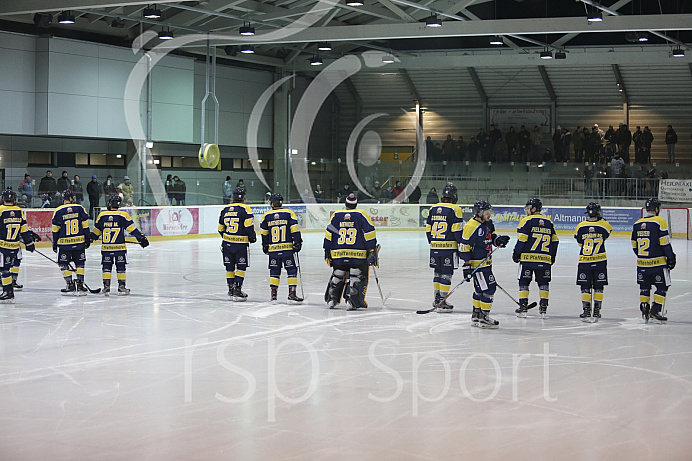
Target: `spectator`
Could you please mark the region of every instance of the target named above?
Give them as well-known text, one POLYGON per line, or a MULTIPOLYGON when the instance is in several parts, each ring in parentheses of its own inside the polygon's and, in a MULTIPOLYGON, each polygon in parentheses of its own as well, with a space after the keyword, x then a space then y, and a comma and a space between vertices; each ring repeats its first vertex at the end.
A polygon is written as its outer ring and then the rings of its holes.
POLYGON ((512 160, 512 152, 516 150, 518 145, 519 135, 511 125, 509 131, 505 137, 505 141, 507 146, 507 158, 512 160))
POLYGON ((348 195, 352 193, 352 191, 350 187, 350 184, 346 183, 343 187, 344 188, 340 189, 337 195, 338 201, 338 203, 342 203, 348 195))
POLYGON ((48 170, 45 177, 41 179, 38 190, 38 194, 41 196, 46 195, 50 197, 54 195, 57 191, 57 185, 55 180, 52 176, 52 171, 48 170))
POLYGON ((28 173, 24 175, 24 181, 20 182, 18 190, 20 195, 25 197, 25 201, 28 207, 32 207, 34 192, 34 187, 30 176, 28 173))
MULTIPOLYGON (((168 174, 166 178, 165 184, 165 190, 167 197, 169 206, 170 205, 172 205, 175 198, 174 187, 173 181, 172 174, 168 174)), ((229 177, 227 176, 227 178, 231 178, 229 177)))
POLYGON ((593 183, 594 173, 592 164, 588 164, 588 165, 584 171, 584 188, 585 198, 589 198, 593 197, 593 183))
POLYGON ((667 146, 668 154, 668 159, 667 163, 675 163, 675 145, 678 141, 677 135, 675 131, 672 126, 673 125, 668 125, 668 129, 665 135, 665 142, 667 146))
POLYGON ((382 192, 383 192, 379 181, 375 181, 374 184, 373 188, 369 191, 370 193, 373 197, 377 203, 380 199, 382 192))
POLYGON ((69 189, 72 191, 76 203, 81 205, 83 201, 83 187, 80 181, 79 175, 74 175, 73 183, 71 185, 69 189))
POLYGON ((405 198, 403 194, 404 190, 404 189, 399 180, 397 180, 394 187, 393 188, 394 197, 393 198, 397 200, 399 203, 403 202, 405 198))
POLYGON ((419 204, 422 192, 417 184, 416 186, 409 196, 409 203, 412 204, 419 204))
POLYGON ((479 132, 476 136, 476 139, 479 145, 480 156, 479 160, 484 161, 488 161, 490 153, 489 146, 489 138, 486 133, 484 128, 480 128, 479 132))
POLYGON ((613 192, 612 190, 612 195, 622 195, 623 190, 621 177, 622 178, 624 171, 624 160, 621 158, 620 153, 616 153, 611 161, 611 174, 614 179, 611 181, 615 183, 613 192))
POLYGON ((559 161, 569 162, 569 158, 570 146, 572 142, 572 136, 571 132, 567 129, 563 127, 561 136, 562 142, 562 158, 559 159, 559 161))
POLYGON ((563 145, 562 138, 562 130, 560 126, 558 126, 555 131, 552 138, 553 143, 554 159, 556 161, 562 161, 562 149, 563 145))
POLYGON ((226 179, 224 183, 223 194, 224 194, 223 201, 224 204, 230 204, 232 200, 233 185, 231 181, 231 177, 226 175, 226 179))
MULTIPOLYGON (((177 205, 181 205, 184 206, 186 201, 186 185, 184 181, 177 176, 174 176, 173 178, 175 194, 176 198, 177 205)), ((242 183, 242 178, 238 183, 238 185, 242 183)), ((238 187, 242 187, 239 185, 235 186, 238 187)))
POLYGON ((67 171, 63 171, 62 176, 58 179, 56 184, 57 188, 57 192, 63 193, 61 192, 68 190, 69 190, 71 183, 70 185, 70 180, 69 180, 67 171))
POLYGON ((467 149, 468 151, 467 144, 464 140, 463 136, 459 136, 456 145, 457 156, 456 160, 460 162, 464 161, 466 159, 467 149))
POLYGON ((426 146, 426 160, 430 162, 434 161, 433 156, 434 146, 434 142, 432 141, 430 136, 427 136, 425 144, 426 146))
POLYGON ((317 203, 326 203, 326 195, 325 191, 320 187, 322 186, 318 184, 316 185, 316 189, 314 192, 314 196, 316 200, 317 203))
POLYGON ((501 137, 495 141, 493 149, 494 149, 494 160, 499 163, 504 162, 504 156, 507 150, 507 146, 506 143, 502 137, 501 137))
POLYGON ((635 131, 632 136, 632 140, 634 144, 635 152, 635 162, 642 163, 637 159, 641 159, 642 155, 641 156, 642 144, 642 139, 643 133, 640 126, 637 126, 635 131))
POLYGON ((489 150, 493 153, 497 152, 495 148, 495 144, 502 138, 502 134, 497 125, 493 123, 491 125, 492 129, 488 135, 489 145, 489 150))
POLYGON ((577 126, 576 130, 572 133, 572 139, 574 151, 574 155, 575 163, 580 163, 583 161, 584 145, 584 135, 581 126, 577 126))
POLYGON ((654 137, 651 131, 648 126, 645 126, 644 130, 642 134, 642 146, 644 163, 650 163, 651 159, 651 149, 654 137))
POLYGON ((623 124, 620 130, 619 138, 620 148, 622 152, 622 156, 625 163, 630 163, 630 147, 632 143, 632 134, 627 125, 623 124))
POLYGON ((103 189, 105 200, 107 201, 111 195, 115 195, 116 193, 116 187, 112 179, 112 175, 108 175, 106 179, 103 184, 103 189))
POLYGON ((123 206, 133 206, 134 202, 134 188, 130 181, 128 176, 124 176, 124 181, 118 186, 122 192, 123 196, 123 206))
POLYGON ((92 179, 87 185, 87 193, 89 197, 89 215, 91 219, 95 219, 96 217, 94 214, 94 209, 99 206, 100 192, 101 190, 97 181, 97 175, 92 175, 92 179))
POLYGON ((478 142, 475 137, 476 136, 471 136, 470 141, 468 147, 468 151, 469 159, 472 163, 477 161, 478 154, 480 147, 479 143, 478 142))
POLYGON ((246 191, 246 186, 243 179, 239 179, 239 180, 236 185, 236 188, 241 188, 246 191))
POLYGON ((543 163, 551 162, 554 160, 552 152, 551 152, 550 148, 546 148, 543 155, 543 160, 542 158, 543 163))
POLYGON ((455 144, 450 134, 448 134, 446 139, 443 143, 441 147, 442 155, 442 161, 450 161, 453 157, 455 146, 455 144))
POLYGON ((436 204, 439 202, 439 198, 435 187, 432 187, 427 195, 426 199, 426 203, 429 204, 436 204))
POLYGON ((527 163, 530 161, 531 143, 531 133, 526 129, 525 125, 521 125, 519 136, 519 152, 521 159, 522 163, 527 163))
POLYGON ((532 160, 538 161, 540 157, 540 146, 542 142, 543 135, 538 126, 535 125, 530 135, 532 150, 531 154, 532 160))

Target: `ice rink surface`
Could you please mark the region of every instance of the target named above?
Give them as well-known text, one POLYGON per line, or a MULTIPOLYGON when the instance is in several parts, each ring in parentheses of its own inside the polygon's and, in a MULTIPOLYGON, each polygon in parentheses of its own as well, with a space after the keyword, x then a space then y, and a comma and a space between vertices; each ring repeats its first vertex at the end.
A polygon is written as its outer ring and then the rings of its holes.
MULTIPOLYGON (((423 232, 378 232, 382 248, 379 281, 388 300, 383 308, 372 276, 367 297, 370 309, 352 312, 324 307, 323 296, 330 271, 322 258, 321 233, 309 233, 300 256, 306 303, 288 306, 284 272, 277 305, 269 303, 267 257, 253 244, 245 287, 250 302, 229 302, 218 239, 154 242, 145 250, 133 245, 129 250, 128 297, 61 297, 58 290, 65 285, 57 268, 38 255, 26 254, 19 279, 25 286, 14 305, 0 305, 0 459, 5 460, 262 460, 285 459, 304 460, 365 459, 388 460, 529 459, 680 460, 692 457, 692 333, 690 247, 686 240, 673 240, 678 259, 667 303, 669 322, 665 325, 644 324, 639 315, 634 255, 627 237, 612 237, 607 243, 610 285, 606 288, 602 320, 596 324, 580 323, 580 293, 575 281, 578 248, 572 237, 562 236, 550 292, 549 318, 516 319, 512 301, 498 290, 491 313, 501 322, 498 331, 470 327, 471 286, 464 284, 450 297, 455 313, 416 315, 432 303, 432 271, 428 267, 428 247, 423 232)), ((499 284, 516 297, 516 266, 511 260, 511 249, 497 250, 493 268, 499 284)), ((89 249, 86 280, 93 289, 100 286, 99 249, 89 249)), ((530 300, 538 300, 534 283, 530 300)))

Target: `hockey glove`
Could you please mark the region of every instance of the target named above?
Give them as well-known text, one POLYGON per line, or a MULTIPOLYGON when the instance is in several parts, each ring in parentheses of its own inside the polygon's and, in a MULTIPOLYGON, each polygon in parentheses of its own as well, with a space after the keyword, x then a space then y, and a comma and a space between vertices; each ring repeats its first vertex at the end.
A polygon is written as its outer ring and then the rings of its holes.
POLYGON ((138 242, 142 248, 145 248, 149 246, 149 242, 146 236, 143 235, 139 242, 138 242))
POLYGON ((333 261, 331 255, 331 251, 327 249, 325 249, 325 254, 324 254, 326 262, 329 267, 332 267, 333 263, 333 261))
POLYGON ((518 263, 521 261, 521 253, 519 252, 514 252, 512 256, 512 258, 513 262, 518 263))
POLYGON ((462 268, 463 269, 463 273, 464 279, 469 280, 471 279, 472 273, 473 271, 470 265, 469 264, 465 264, 462 268))
POLYGON ((379 267, 378 262, 378 252, 374 249, 372 249, 368 251, 367 256, 367 262, 369 266, 374 266, 379 267))
POLYGON ((667 258, 667 263, 669 270, 671 270, 675 268, 676 264, 676 256, 674 253, 672 256, 667 258))
POLYGON ((502 248, 506 247, 509 241, 510 241, 510 237, 505 235, 501 235, 503 236, 499 236, 495 237, 494 244, 498 247, 502 248))
POLYGON ((297 242, 293 244, 293 248, 294 252, 299 253, 302 248, 302 242, 297 242))
POLYGON ((269 252, 269 245, 263 245, 262 248, 262 252, 263 250, 264 254, 268 254, 269 252))
POLYGON ((91 231, 89 238, 91 242, 93 242, 97 241, 99 237, 95 234, 92 232, 91 231))
POLYGON ((249 241, 250 244, 251 242, 251 244, 256 242, 257 240, 256 234, 255 236, 254 234, 248 237, 249 241))
POLYGON ((91 243, 91 239, 89 234, 85 235, 85 249, 88 249, 90 247, 91 243))
POLYGON ((34 242, 30 242, 25 244, 26 250, 30 252, 34 252, 35 250, 35 246, 34 242))
POLYGON ((36 233, 30 230, 29 232, 31 236, 33 242, 37 242, 41 241, 41 237, 36 233))
POLYGON ((56 253, 58 252, 58 246, 57 241, 53 241, 52 244, 53 251, 56 253))

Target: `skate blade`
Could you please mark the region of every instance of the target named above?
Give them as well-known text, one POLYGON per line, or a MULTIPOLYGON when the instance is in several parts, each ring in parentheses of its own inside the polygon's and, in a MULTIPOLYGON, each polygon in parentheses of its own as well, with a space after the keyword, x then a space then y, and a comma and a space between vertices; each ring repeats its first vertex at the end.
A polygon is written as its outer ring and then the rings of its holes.
POLYGON ((15 303, 15 299, 13 298, 10 299, 0 300, 0 303, 5 304, 13 304, 15 303))
POLYGON ((541 319, 547 319, 549 318, 547 314, 545 313, 541 313, 540 316, 541 319))
POLYGON ((483 324, 479 322, 477 326, 482 329, 498 329, 499 327, 499 325, 493 325, 483 324))
POLYGON ((129 292, 118 292, 118 296, 126 296, 130 294, 129 292))
POLYGON ((235 302, 243 302, 247 301, 247 298, 239 297, 234 297, 231 299, 235 302))
POLYGON ((23 291, 23 288, 17 288, 15 286, 13 290, 16 292, 20 292, 23 291))
POLYGON ((300 304, 304 303, 302 302, 304 301, 289 300, 288 299, 287 304, 291 305, 300 304))
POLYGON ((474 327, 479 327, 479 323, 477 322, 473 322, 472 320, 471 326, 474 327))
POLYGON ((327 305, 328 309, 335 309, 336 307, 339 303, 332 302, 328 302, 327 305))
POLYGON ((105 297, 109 297, 110 296, 110 292, 103 292, 103 293, 105 297))
POLYGON ((449 314, 453 312, 453 309, 449 309, 439 308, 435 311, 442 314, 449 314))
POLYGON ((525 312, 518 312, 520 313, 516 313, 516 317, 519 318, 528 318, 528 314, 525 312))
POLYGON ((581 321, 584 323, 590 323, 592 322, 590 317, 584 317, 586 318, 581 318, 581 321))

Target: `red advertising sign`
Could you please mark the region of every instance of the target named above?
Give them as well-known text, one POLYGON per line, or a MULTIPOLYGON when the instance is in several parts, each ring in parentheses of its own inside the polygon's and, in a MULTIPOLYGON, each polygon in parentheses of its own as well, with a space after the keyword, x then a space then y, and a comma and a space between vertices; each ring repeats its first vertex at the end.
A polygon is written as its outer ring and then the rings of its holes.
POLYGON ((47 237, 52 235, 52 218, 54 210, 52 208, 47 210, 29 210, 25 211, 28 227, 39 235, 43 241, 47 241, 47 237))

